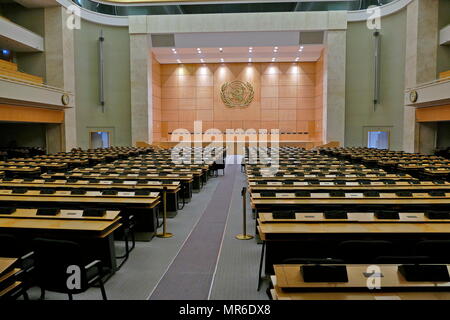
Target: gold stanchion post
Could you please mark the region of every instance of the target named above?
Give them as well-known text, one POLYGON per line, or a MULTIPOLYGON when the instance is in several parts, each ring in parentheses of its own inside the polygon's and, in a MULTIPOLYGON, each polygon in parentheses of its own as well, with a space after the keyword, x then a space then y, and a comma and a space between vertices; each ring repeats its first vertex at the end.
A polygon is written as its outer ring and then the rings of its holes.
POLYGON ((243 206, 243 233, 241 234, 236 235, 236 238, 240 240, 248 240, 253 238, 253 236, 247 234, 246 221, 246 198, 247 188, 245 187, 244 186, 242 190, 243 206))
POLYGON ((167 227, 167 204, 166 200, 167 196, 167 187, 164 187, 163 190, 163 233, 159 233, 158 232, 157 237, 162 238, 169 238, 173 236, 173 234, 166 231, 167 227))

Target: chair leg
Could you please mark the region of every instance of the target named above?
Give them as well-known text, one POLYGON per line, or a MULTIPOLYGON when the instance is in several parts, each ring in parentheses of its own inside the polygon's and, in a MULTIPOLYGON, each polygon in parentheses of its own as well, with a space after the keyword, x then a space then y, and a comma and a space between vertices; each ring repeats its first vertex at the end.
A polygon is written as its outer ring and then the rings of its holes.
POLYGON ((101 292, 102 298, 104 300, 108 300, 106 294, 106 293, 103 282, 100 276, 98 281, 101 292))
POLYGON ((132 243, 131 247, 129 251, 132 252, 130 251, 134 250, 136 241, 135 238, 135 234, 133 230, 131 230, 131 237, 132 243))
POLYGON ((29 300, 29 296, 28 295, 27 290, 23 289, 22 294, 24 300, 27 301, 29 300))
POLYGON ((41 291, 40 300, 45 300, 45 289, 41 288, 41 291))
POLYGON ((261 277, 262 271, 264 258, 265 248, 265 241, 263 241, 261 253, 259 268, 258 279, 258 284, 257 291, 259 291, 261 286, 261 281, 262 275, 261 277))
POLYGON ((71 302, 73 299, 73 295, 70 293, 68 293, 68 297, 71 302))

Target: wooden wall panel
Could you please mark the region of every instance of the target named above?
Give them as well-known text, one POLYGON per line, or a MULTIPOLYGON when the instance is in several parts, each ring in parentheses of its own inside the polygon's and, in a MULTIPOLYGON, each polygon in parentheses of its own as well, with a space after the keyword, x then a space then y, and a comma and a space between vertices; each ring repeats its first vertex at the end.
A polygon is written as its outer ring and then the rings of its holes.
POLYGON ((46 123, 64 123, 64 110, 43 109, 45 108, 26 107, 0 104, 0 121, 19 122, 46 123))
POLYGON ((450 121, 450 105, 446 105, 442 106, 426 107, 416 109, 416 122, 427 122, 446 121, 450 121))
POLYGON ((322 77, 323 67, 321 62, 287 63, 258 63, 198 64, 160 65, 161 119, 161 142, 170 137, 169 133, 181 125, 187 129, 191 129, 193 120, 201 120, 208 124, 203 123, 203 132, 210 128, 216 128, 223 131, 227 129, 249 128, 260 129, 279 129, 287 134, 286 140, 301 139, 321 141, 322 112, 316 112, 316 108, 322 110, 322 77), (220 89, 223 83, 235 80, 249 81, 254 89, 254 100, 247 108, 230 108, 224 105, 220 97, 220 89), (313 131, 304 134, 308 129, 313 131))
POLYGON ((173 77, 169 82, 167 78, 170 78, 170 76, 161 76, 161 66, 155 58, 152 52, 152 92, 153 114, 153 141, 161 141, 161 127, 162 115, 161 111, 162 107, 162 98, 161 100, 162 92, 161 94, 162 81, 165 81, 168 85, 172 84, 177 79, 173 77))

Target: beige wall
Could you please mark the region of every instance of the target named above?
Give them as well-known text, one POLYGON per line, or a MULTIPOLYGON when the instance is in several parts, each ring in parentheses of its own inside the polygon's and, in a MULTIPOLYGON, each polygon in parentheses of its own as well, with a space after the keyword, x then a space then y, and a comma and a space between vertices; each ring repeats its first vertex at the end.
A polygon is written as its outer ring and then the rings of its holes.
POLYGON ((300 132, 308 134, 297 134, 289 135, 291 139, 310 141, 321 139, 321 112, 316 112, 316 109, 321 109, 320 100, 316 101, 316 96, 321 94, 321 87, 316 85, 316 74, 321 67, 317 68, 315 61, 306 63, 249 63, 209 64, 161 65, 161 128, 162 142, 168 138, 167 134, 178 128, 184 128, 193 131, 193 122, 198 119, 203 121, 203 132, 210 128, 224 129, 279 129, 283 132, 295 133, 300 132), (235 80, 249 81, 253 86, 254 90, 254 100, 248 107, 231 109, 224 104, 220 97, 220 89, 223 83, 235 80))
POLYGON ((394 14, 381 18, 380 93, 380 102, 375 111, 373 106, 374 86, 374 72, 373 61, 374 51, 373 30, 368 29, 365 21, 361 22, 353 22, 348 24, 347 37, 346 89, 345 146, 367 146, 365 132, 372 128, 380 128, 390 131, 390 148, 398 151, 402 149, 404 99, 406 28, 406 10, 402 10, 394 14))
POLYGON ((153 114, 153 141, 161 141, 161 66, 155 58, 155 57, 152 53, 152 92, 153 114))
POLYGON ((111 144, 117 146, 126 146, 131 145, 131 109, 130 68, 130 39, 127 27, 120 27, 102 26, 83 20, 81 25, 81 29, 74 32, 75 52, 76 108, 77 136, 78 147, 89 148, 89 131, 106 130, 113 132, 111 144), (104 62, 105 72, 104 76, 105 112, 103 112, 99 101, 99 61, 98 52, 99 48, 98 41, 100 30, 103 30, 104 40, 104 62))

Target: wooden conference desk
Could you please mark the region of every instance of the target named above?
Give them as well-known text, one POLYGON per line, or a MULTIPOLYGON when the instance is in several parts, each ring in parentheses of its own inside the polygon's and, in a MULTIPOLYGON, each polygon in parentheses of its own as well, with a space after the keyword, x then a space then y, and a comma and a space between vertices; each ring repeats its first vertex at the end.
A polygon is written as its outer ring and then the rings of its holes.
POLYGON ((18 260, 19 259, 13 258, 6 258, 0 257, 0 300, 12 294, 18 290, 20 290, 22 286, 22 282, 17 280, 16 276, 21 272, 21 269, 16 267, 15 266, 18 260))
MULTIPOLYGON (((400 219, 396 220, 390 219, 375 219, 373 212, 354 212, 348 213, 348 219, 324 219, 323 213, 318 211, 308 212, 295 212, 295 219, 273 219, 272 213, 259 213, 257 230, 263 243, 261 254, 260 267, 261 271, 264 256, 266 273, 271 273, 273 264, 280 263, 287 258, 311 258, 310 245, 320 242, 320 246, 315 248, 313 254, 319 257, 335 257, 338 244, 342 241, 353 240, 388 240, 395 244, 397 253, 392 255, 400 256, 413 255, 412 250, 413 245, 421 240, 448 240, 450 236, 450 220, 431 220, 425 217, 423 212, 405 212, 400 210, 400 219)), ((365 264, 368 261, 360 261, 365 264)))
POLYGON ((108 210, 120 210, 120 214, 125 216, 134 215, 136 219, 136 231, 142 232, 142 240, 150 241, 156 233, 158 212, 160 201, 159 193, 154 192, 147 196, 132 196, 130 195, 124 196, 120 194, 108 196, 100 195, 101 192, 89 191, 84 195, 73 195, 68 191, 58 191, 54 194, 45 195, 39 194, 39 190, 30 190, 23 194, 11 194, 11 190, 0 190, 0 206, 8 206, 16 208, 27 208, 31 206, 38 208, 48 207, 53 208, 66 209, 81 208, 85 207, 92 208, 102 208, 108 210))
POLYGON ((368 289, 367 284, 367 278, 364 274, 368 269, 369 265, 347 265, 348 282, 338 283, 323 283, 305 282, 300 271, 301 265, 274 265, 275 275, 271 277, 273 287, 271 293, 274 300, 422 300, 450 300, 450 282, 413 282, 407 281, 398 271, 398 265, 379 265, 380 271, 383 275, 380 279, 380 289, 368 289))
POLYGON ((133 192, 137 190, 142 190, 162 192, 165 187, 167 190, 167 211, 176 212, 178 208, 179 193, 181 189, 179 181, 173 181, 168 184, 164 184, 163 181, 149 181, 144 184, 138 184, 137 181, 129 181, 119 184, 106 180, 104 181, 100 180, 95 183, 91 183, 86 180, 80 180, 75 183, 70 183, 66 180, 45 181, 44 179, 36 179, 32 181, 25 181, 22 179, 15 179, 10 181, 0 180, 0 191, 4 188, 9 189, 14 188, 43 189, 47 188, 61 190, 68 190, 81 189, 93 191, 98 191, 113 190, 133 192))
POLYGON ((119 211, 109 211, 102 217, 82 217, 82 210, 70 209, 63 210, 56 216, 36 216, 37 209, 16 209, 16 212, 8 215, 0 215, 0 233, 14 234, 21 243, 23 247, 32 250, 31 246, 31 242, 34 238, 39 237, 69 240, 79 242, 88 258, 99 259, 103 262, 103 266, 111 273, 114 273, 116 269, 116 261, 114 243, 114 231, 121 227, 119 211))

